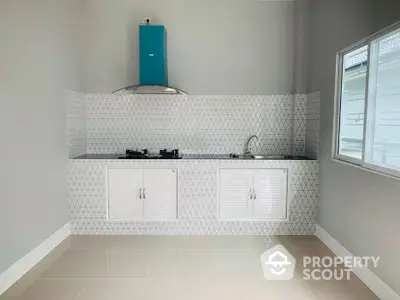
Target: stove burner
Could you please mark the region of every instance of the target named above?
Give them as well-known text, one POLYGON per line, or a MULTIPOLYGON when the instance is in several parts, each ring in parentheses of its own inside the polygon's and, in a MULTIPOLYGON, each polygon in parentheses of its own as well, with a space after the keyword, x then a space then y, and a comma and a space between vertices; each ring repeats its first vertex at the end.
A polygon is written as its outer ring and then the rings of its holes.
POLYGON ((167 159, 170 158, 170 159, 173 158, 179 158, 179 150, 177 149, 171 150, 173 151, 167 151, 165 148, 164 150, 160 150, 160 153, 159 151, 161 158, 167 159))
POLYGON ((140 151, 136 150, 137 151, 132 150, 128 150, 130 149, 126 150, 126 154, 132 156, 147 156, 148 154, 148 150, 146 149, 144 149, 140 151))
POLYGON ((126 155, 118 158, 123 159, 145 159, 149 158, 148 151, 147 149, 144 149, 140 151, 138 150, 128 150, 130 149, 126 150, 126 155))
POLYGON ((165 150, 167 149, 160 150, 158 155, 155 154, 150 156, 147 149, 140 150, 142 151, 136 150, 132 150, 128 149, 127 151, 126 149, 126 155, 118 158, 123 159, 180 159, 183 157, 179 155, 179 151, 180 150, 176 149, 170 151, 165 150))

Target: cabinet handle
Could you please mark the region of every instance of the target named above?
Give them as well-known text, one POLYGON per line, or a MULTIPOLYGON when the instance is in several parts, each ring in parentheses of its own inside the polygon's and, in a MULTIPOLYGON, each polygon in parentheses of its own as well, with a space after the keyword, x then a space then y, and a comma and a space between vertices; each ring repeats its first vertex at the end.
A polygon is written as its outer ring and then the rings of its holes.
POLYGON ((142 191, 141 193, 142 189, 140 187, 139 192, 139 199, 142 199, 142 191))
POLYGON ((146 199, 146 188, 143 188, 143 199, 146 199))
POLYGON ((253 198, 254 200, 258 198, 257 197, 255 189, 253 189, 254 193, 254 197, 253 198))
POLYGON ((249 192, 250 197, 251 201, 253 199, 253 195, 252 190, 251 188, 249 192))

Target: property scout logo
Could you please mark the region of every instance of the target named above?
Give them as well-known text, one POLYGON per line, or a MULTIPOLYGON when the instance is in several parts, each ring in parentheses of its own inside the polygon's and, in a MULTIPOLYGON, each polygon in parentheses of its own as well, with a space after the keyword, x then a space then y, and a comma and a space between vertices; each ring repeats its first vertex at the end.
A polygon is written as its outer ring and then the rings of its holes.
MULTIPOLYGON (((352 256, 338 257, 324 256, 326 257, 312 256, 304 256, 302 260, 302 268, 299 268, 299 275, 305 280, 350 280, 352 271, 357 268, 376 268, 381 257, 368 256, 358 257, 352 256)), ((282 245, 276 245, 262 254, 261 257, 261 262, 264 275, 267 280, 290 280, 295 276, 296 260, 282 245)))

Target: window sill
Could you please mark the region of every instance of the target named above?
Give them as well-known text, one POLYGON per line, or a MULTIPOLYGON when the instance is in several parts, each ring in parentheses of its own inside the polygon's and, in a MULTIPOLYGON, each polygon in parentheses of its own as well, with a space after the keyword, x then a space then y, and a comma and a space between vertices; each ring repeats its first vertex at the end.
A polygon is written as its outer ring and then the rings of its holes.
POLYGON ((348 161, 342 159, 337 157, 331 158, 334 162, 349 166, 360 170, 366 171, 366 172, 392 179, 399 181, 400 181, 400 171, 391 170, 387 170, 383 168, 377 166, 371 165, 363 165, 348 161))

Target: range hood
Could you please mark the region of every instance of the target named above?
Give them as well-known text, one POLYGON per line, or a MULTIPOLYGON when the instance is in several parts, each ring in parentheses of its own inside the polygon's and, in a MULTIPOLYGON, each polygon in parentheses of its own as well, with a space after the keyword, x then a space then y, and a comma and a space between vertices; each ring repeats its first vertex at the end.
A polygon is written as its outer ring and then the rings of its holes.
POLYGON ((121 95, 132 94, 165 94, 169 95, 182 94, 186 94, 186 93, 178 89, 168 86, 168 82, 166 40, 166 31, 164 25, 153 25, 148 22, 139 26, 139 85, 133 85, 118 90, 112 93, 121 95))
POLYGON ((184 95, 188 93, 172 87, 167 86, 153 85, 135 85, 133 86, 129 86, 118 90, 113 92, 113 94, 120 95, 142 94, 158 94, 175 95, 179 95, 177 94, 184 95))

